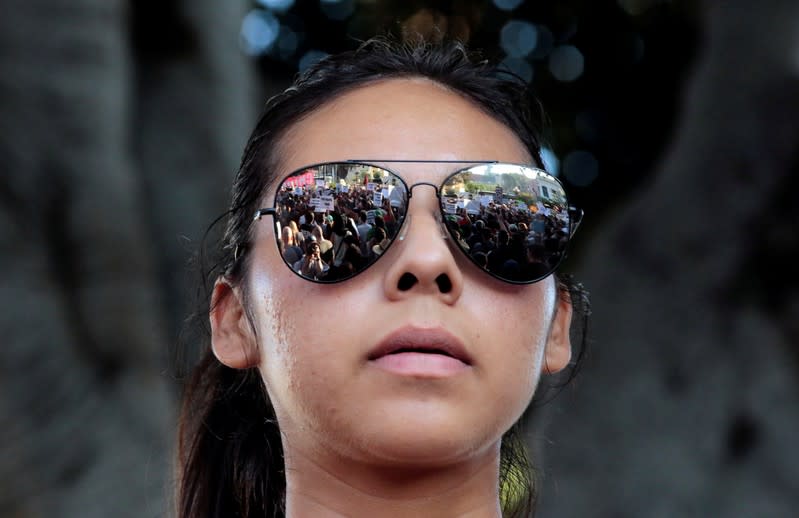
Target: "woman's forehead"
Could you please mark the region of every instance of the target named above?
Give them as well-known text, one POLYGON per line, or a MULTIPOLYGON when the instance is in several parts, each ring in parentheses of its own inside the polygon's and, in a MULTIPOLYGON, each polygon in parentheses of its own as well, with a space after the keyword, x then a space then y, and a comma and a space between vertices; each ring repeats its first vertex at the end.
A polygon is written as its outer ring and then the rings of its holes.
MULTIPOLYGON (((278 149, 281 165, 279 174, 284 175, 311 164, 356 159, 363 159, 379 164, 381 160, 428 160, 432 161, 489 160, 519 163, 530 162, 529 154, 520 139, 506 126, 487 114, 471 101, 430 80, 410 78, 381 81, 358 88, 340 96, 304 118, 289 129, 278 149)), ((416 181, 442 179, 458 167, 452 164, 393 163, 389 166, 411 183, 416 181)))

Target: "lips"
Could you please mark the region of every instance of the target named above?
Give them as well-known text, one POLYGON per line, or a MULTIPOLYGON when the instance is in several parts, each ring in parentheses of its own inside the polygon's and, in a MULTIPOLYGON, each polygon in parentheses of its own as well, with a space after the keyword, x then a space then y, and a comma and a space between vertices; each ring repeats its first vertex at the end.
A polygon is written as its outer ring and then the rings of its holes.
POLYGON ((390 356, 408 353, 431 356, 436 355, 452 358, 468 366, 472 365, 472 359, 461 341, 456 337, 442 328, 425 328, 405 327, 388 334, 369 354, 368 359, 373 362, 390 356))

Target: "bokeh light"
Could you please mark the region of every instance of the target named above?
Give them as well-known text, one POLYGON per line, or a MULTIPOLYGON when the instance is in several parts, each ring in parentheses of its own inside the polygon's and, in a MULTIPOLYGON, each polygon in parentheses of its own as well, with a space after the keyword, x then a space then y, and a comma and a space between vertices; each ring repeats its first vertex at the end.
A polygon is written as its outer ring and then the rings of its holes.
POLYGON ((257 9, 249 12, 243 19, 240 34, 240 43, 243 50, 246 54, 255 56, 264 54, 272 48, 280 33, 280 23, 274 15, 267 11, 257 9))
POLYGON ((589 111, 584 111, 579 113, 575 117, 575 134, 583 141, 589 143, 594 143, 598 141, 599 137, 599 119, 595 112, 589 111))
POLYGON ((285 25, 282 25, 277 43, 277 49, 280 58, 285 60, 291 58, 297 50, 299 43, 299 37, 292 29, 285 25))
POLYGON ((533 59, 544 59, 548 57, 555 45, 555 38, 551 30, 546 26, 540 24, 536 26, 537 32, 537 40, 536 45, 529 57, 533 59))
POLYGON ((298 64, 298 68, 300 72, 304 71, 308 68, 329 55, 329 54, 325 52, 320 50, 312 49, 305 53, 300 59, 298 64))
POLYGON ((643 14, 648 10, 658 4, 667 3, 671 0, 617 0, 619 6, 630 15, 635 16, 643 14))
POLYGON ((258 4, 266 8, 276 12, 282 13, 288 11, 294 5, 295 1, 293 0, 256 0, 258 4))
POLYGON ((532 52, 537 45, 538 37, 538 31, 535 25, 527 21, 515 20, 510 20, 502 28, 500 34, 500 44, 502 48, 508 56, 520 58, 526 56, 532 52))
POLYGON ((549 173, 554 176, 559 176, 560 170, 560 162, 556 155, 551 149, 546 147, 542 147, 540 152, 542 161, 544 165, 544 169, 549 173))
POLYGON ((523 0, 493 0, 496 7, 502 10, 509 11, 513 10, 523 3, 523 0))
POLYGON ((330 19, 339 21, 344 20, 351 16, 354 12, 355 8, 355 0, 320 0, 320 6, 323 13, 330 19))
POLYGON ((532 81, 534 71, 531 64, 522 58, 508 56, 500 63, 509 71, 518 76, 528 83, 532 81))
POLYGON ((581 52, 574 45, 562 45, 554 48, 549 57, 549 70, 556 79, 563 82, 567 82, 574 81, 582 75, 584 70, 584 58, 581 52))
POLYGON ((567 154, 564 158, 562 166, 563 174, 568 181, 572 184, 579 187, 586 187, 595 181, 599 173, 599 165, 597 160, 592 153, 582 150, 576 150, 567 154))

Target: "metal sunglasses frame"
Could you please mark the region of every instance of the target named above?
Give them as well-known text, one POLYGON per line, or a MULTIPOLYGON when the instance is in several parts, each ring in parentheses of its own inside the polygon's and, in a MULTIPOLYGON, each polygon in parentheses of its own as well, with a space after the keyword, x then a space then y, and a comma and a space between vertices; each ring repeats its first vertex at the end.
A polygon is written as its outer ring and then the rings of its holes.
MULTIPOLYGON (((278 184, 278 192, 288 178, 304 170, 337 164, 368 166, 386 171, 401 182, 407 193, 407 202, 409 206, 413 188, 422 185, 433 187, 438 203, 441 222, 445 229, 443 239, 453 235, 443 222, 447 215, 440 201, 442 189, 452 177, 479 165, 504 164, 517 166, 543 173, 563 187, 557 178, 539 167, 492 160, 416 160, 394 159, 348 159, 344 160, 321 162, 301 167, 285 175, 278 184), (428 182, 417 182, 409 186, 399 173, 379 164, 392 164, 395 163, 458 164, 469 164, 469 166, 458 169, 445 177, 439 185, 428 182)), ((568 245, 583 219, 584 213, 582 209, 567 204, 567 210, 569 217, 569 240, 558 262, 544 275, 531 280, 517 281, 504 278, 482 267, 458 244, 453 245, 471 262, 480 270, 493 278, 506 283, 521 285, 532 284, 547 277, 556 271, 567 255, 568 245)), ((349 280, 361 274, 382 258, 395 242, 404 240, 404 230, 407 226, 406 221, 410 219, 409 215, 404 217, 396 232, 396 237, 392 239, 381 255, 372 261, 359 271, 347 277, 331 280, 309 278, 298 272, 280 254, 284 262, 293 273, 306 281, 321 284, 335 284, 349 280)), ((266 216, 272 216, 275 227, 275 240, 279 239, 277 229, 278 220, 273 217, 278 214, 276 206, 257 209, 252 219, 252 224, 266 216)))

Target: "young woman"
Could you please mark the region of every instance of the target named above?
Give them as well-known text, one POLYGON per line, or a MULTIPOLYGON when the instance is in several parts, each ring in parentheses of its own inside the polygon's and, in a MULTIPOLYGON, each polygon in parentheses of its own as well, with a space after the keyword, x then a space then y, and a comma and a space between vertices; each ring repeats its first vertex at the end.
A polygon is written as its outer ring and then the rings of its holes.
POLYGON ((182 518, 219 517, 429 516, 529 516, 534 510, 534 478, 514 427, 530 403, 541 376, 565 370, 583 351, 572 352, 570 329, 573 313, 584 308, 583 292, 554 274, 567 245, 543 247, 550 236, 524 233, 518 253, 506 249, 501 261, 473 261, 467 241, 485 250, 497 249, 497 210, 527 224, 538 214, 549 222, 546 228, 567 228, 572 236, 582 214, 569 205, 560 183, 542 170, 536 113, 522 83, 473 58, 459 44, 402 46, 374 39, 355 51, 325 59, 268 104, 247 145, 237 177, 217 268, 211 269, 210 345, 185 391, 179 443, 178 515, 182 518), (284 207, 313 206, 340 221, 343 212, 379 209, 388 196, 396 221, 386 233, 384 252, 311 274, 292 268, 279 253, 284 207), (465 235, 455 240, 447 223, 468 202, 472 214, 454 230, 465 235))

